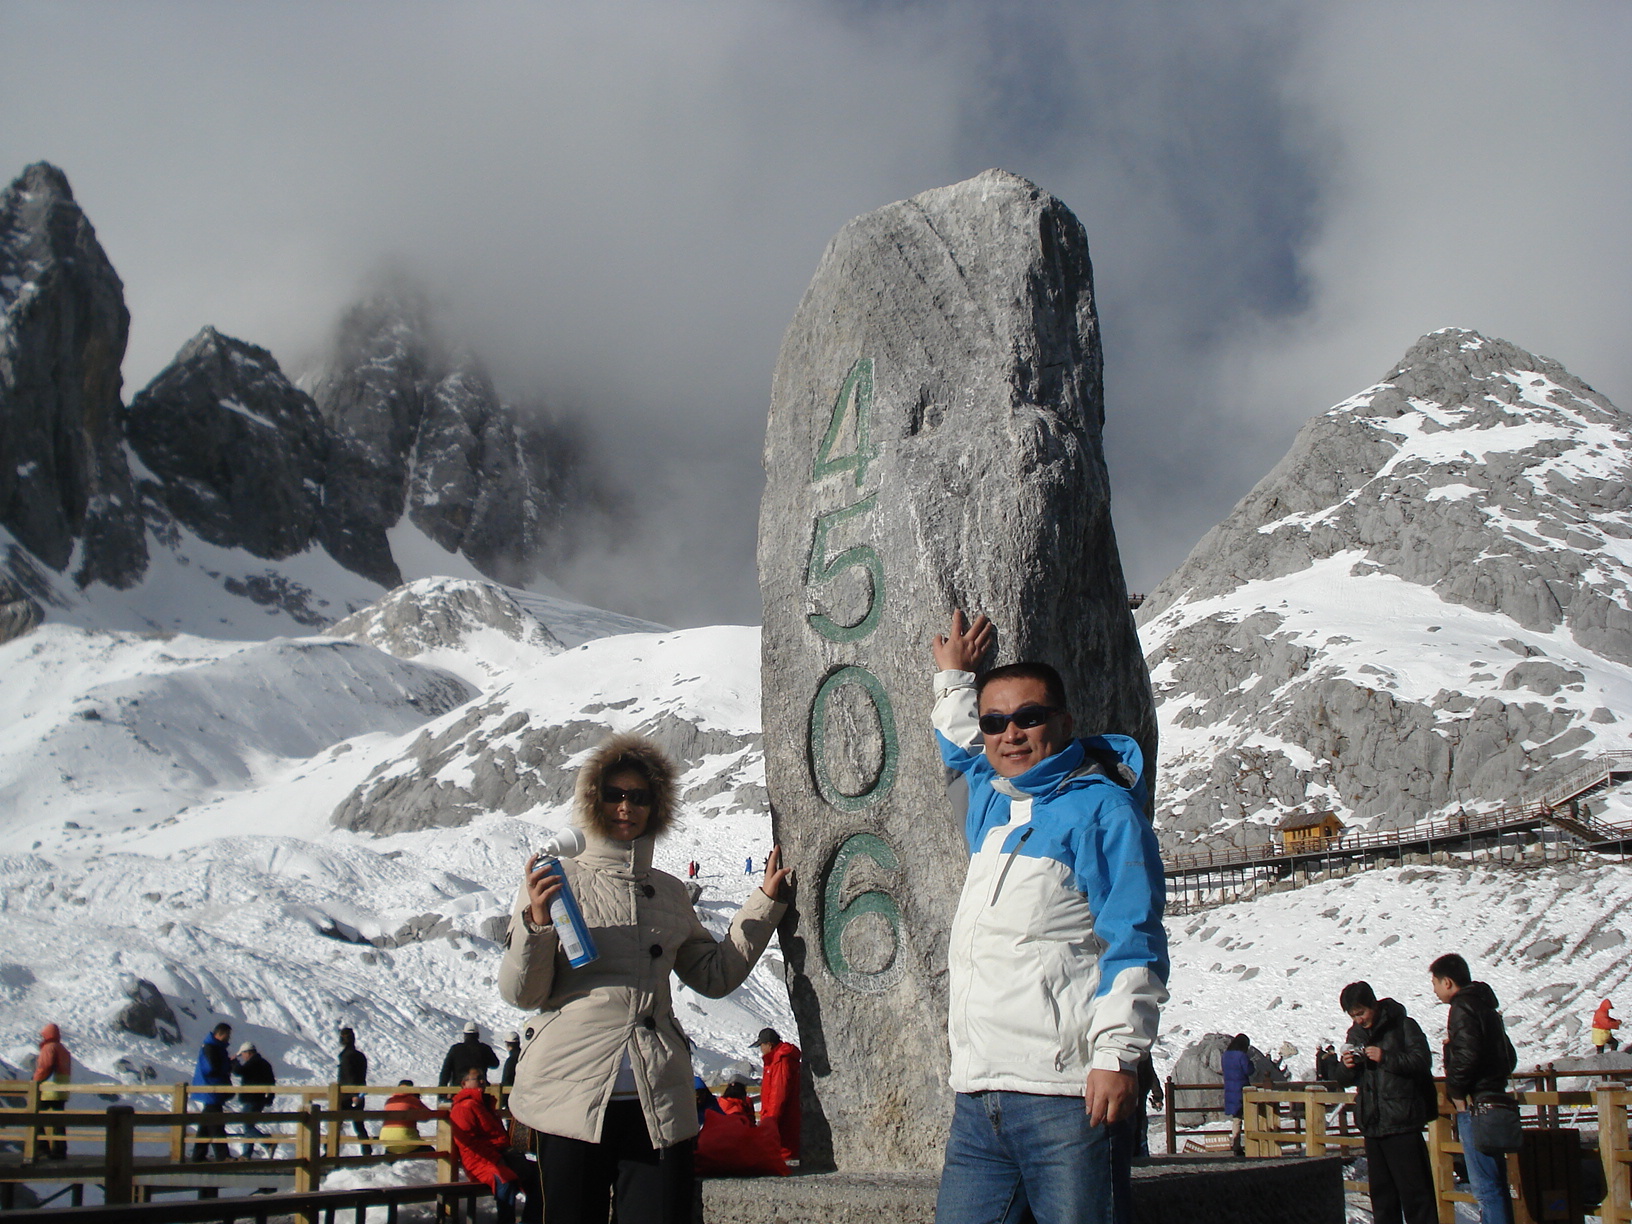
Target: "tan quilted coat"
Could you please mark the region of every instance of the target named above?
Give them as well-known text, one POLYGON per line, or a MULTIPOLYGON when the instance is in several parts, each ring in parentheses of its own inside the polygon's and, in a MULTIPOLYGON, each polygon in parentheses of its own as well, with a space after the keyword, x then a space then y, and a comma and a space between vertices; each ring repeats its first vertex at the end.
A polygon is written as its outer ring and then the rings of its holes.
POLYGON ((598 948, 600 958, 578 969, 568 965, 552 926, 534 928, 526 908, 524 890, 518 893, 499 975, 500 994, 511 1004, 536 1013, 522 1026, 523 1044, 510 1106, 516 1118, 538 1131, 597 1143, 622 1055, 628 1053, 653 1146, 667 1147, 695 1136, 698 1130, 688 1043, 672 1011, 670 973, 706 997, 723 997, 742 983, 763 951, 786 907, 756 887, 737 915, 724 942, 717 942, 699 922, 682 881, 651 867, 653 844, 671 817, 672 769, 662 757, 642 762, 659 798, 649 827, 658 830, 628 843, 611 842, 595 830, 600 780, 610 764, 650 745, 621 736, 596 752, 580 777, 575 822, 584 827, 589 846, 575 859, 565 860, 567 876, 598 948))

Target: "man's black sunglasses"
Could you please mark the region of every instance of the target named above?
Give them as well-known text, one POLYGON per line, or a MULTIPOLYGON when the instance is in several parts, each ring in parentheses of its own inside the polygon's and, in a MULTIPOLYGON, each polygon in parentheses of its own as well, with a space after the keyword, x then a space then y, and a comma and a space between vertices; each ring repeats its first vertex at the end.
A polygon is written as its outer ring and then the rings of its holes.
POLYGON ((604 784, 601 789, 601 798, 604 803, 615 805, 626 800, 634 806, 647 807, 651 806, 653 797, 651 790, 643 788, 624 789, 604 784))
POLYGON ((1058 712, 1056 707, 1032 704, 1024 706, 1010 714, 990 713, 981 715, 978 720, 980 732, 992 736, 1003 734, 1011 720, 1018 729, 1029 729, 1042 725, 1058 712))

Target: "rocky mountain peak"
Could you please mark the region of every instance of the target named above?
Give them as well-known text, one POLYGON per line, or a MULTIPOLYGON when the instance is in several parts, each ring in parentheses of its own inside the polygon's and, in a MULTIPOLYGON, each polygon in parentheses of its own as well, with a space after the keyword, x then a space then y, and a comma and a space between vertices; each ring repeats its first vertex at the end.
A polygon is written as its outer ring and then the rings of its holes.
POLYGON ((131 401, 126 428, 132 448, 145 470, 140 486, 149 507, 155 507, 218 547, 245 549, 257 557, 278 560, 303 551, 319 536, 330 439, 313 400, 291 383, 269 351, 206 327, 184 345, 170 364, 131 401))
POLYGON ((121 364, 128 335, 129 319, 120 282, 60 169, 36 162, 0 194, 0 455, 0 527, 40 562, 60 573, 77 560, 74 578, 81 586, 100 580, 120 587, 135 581, 146 565, 145 541, 123 451, 120 414, 121 364))
MULTIPOLYGON (((1138 615, 1161 707, 1166 806, 1173 828, 1207 834, 1318 803, 1345 815, 1406 824, 1456 805, 1491 805, 1516 799, 1589 753, 1625 745, 1617 718, 1632 645, 1632 420, 1557 363, 1471 331, 1448 329, 1421 338, 1383 380, 1309 421, 1281 462, 1153 593, 1138 615)), ((1231 836, 1258 839, 1263 831, 1244 828, 1231 836)))

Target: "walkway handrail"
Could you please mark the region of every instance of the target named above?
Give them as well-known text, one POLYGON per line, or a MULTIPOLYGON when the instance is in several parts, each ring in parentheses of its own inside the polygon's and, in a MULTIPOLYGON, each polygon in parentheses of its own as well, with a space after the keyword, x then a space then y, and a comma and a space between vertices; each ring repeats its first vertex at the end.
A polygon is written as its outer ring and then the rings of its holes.
POLYGON ((471 1218, 475 1220, 474 1201, 490 1193, 486 1184, 475 1182, 441 1182, 433 1184, 257 1195, 252 1198, 214 1199, 106 1206, 14 1210, 4 1213, 5 1221, 54 1221, 63 1224, 105 1224, 109 1221, 123 1221, 129 1224, 206 1224, 249 1217, 262 1221, 291 1214, 303 1219, 334 1219, 336 1212, 435 1201, 472 1206, 471 1218))
MULTIPOLYGON (((1167 875, 1187 874, 1201 869, 1264 865, 1302 857, 1315 857, 1330 852, 1352 853, 1460 838, 1467 835, 1510 830, 1552 821, 1553 810, 1618 773, 1632 773, 1632 751, 1616 751, 1601 754, 1536 797, 1485 811, 1468 812, 1426 824, 1379 831, 1348 831, 1335 838, 1317 840, 1307 848, 1285 846, 1284 842, 1270 839, 1248 846, 1178 853, 1165 857, 1164 868, 1167 875)), ((1593 817, 1558 815, 1605 839, 1632 838, 1632 829, 1607 825, 1593 817)))
MULTIPOLYGON (((1243 1090, 1243 1140, 1247 1157, 1284 1156, 1289 1145, 1299 1155, 1322 1156, 1328 1147, 1354 1146, 1364 1139, 1326 1133, 1326 1106, 1335 1103, 1353 1104, 1354 1096, 1346 1091, 1293 1091, 1250 1087, 1243 1090), (1282 1106, 1301 1107, 1304 1125, 1283 1127, 1282 1106)), ((1632 1224, 1632 1151, 1629 1147, 1628 1111, 1632 1108, 1632 1088, 1619 1084, 1600 1083, 1589 1090, 1512 1092, 1522 1108, 1534 1109, 1543 1123, 1555 1121, 1560 1107, 1590 1107, 1596 1115, 1599 1132, 1599 1151, 1608 1190, 1599 1211, 1602 1224, 1632 1224)), ((1429 1154, 1442 1221, 1453 1217, 1455 1201, 1474 1202, 1473 1195, 1453 1189, 1452 1158, 1463 1151, 1439 1080, 1440 1112, 1428 1126, 1429 1154)), ((1350 1189, 1365 1189, 1362 1184, 1345 1182, 1350 1189)), ((1510 1174, 1517 1166, 1515 1158, 1509 1158, 1510 1174)))

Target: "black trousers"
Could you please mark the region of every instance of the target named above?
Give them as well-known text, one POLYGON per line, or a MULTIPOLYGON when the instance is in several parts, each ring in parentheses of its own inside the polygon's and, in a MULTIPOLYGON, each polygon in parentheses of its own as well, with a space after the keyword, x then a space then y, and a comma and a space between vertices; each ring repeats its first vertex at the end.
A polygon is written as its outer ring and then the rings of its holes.
POLYGON ((690 1224, 695 1186, 693 1174, 694 1139, 660 1150, 652 1146, 639 1102, 618 1100, 609 1104, 599 1144, 542 1133, 534 1133, 544 1190, 545 1224, 606 1224, 610 1205, 616 1224, 690 1224))
MULTIPOLYGON (((67 1145, 64 1139, 59 1138, 54 1142, 44 1139, 38 1147, 43 1157, 47 1159, 65 1159, 67 1152, 67 1145)), ((66 1110, 67 1098, 42 1098, 38 1102, 39 1112, 66 1110)), ((66 1132, 62 1126, 41 1127, 41 1135, 63 1136, 66 1132)))
POLYGON ((217 1160, 231 1159, 229 1146, 225 1141, 226 1133, 224 1107, 219 1104, 201 1106, 192 1158, 195 1162, 211 1159, 209 1149, 213 1148, 213 1158, 217 1160), (224 1141, 206 1144, 204 1139, 217 1136, 224 1141))
POLYGON ((1374 1224, 1438 1224, 1438 1213, 1427 1146, 1422 1132, 1416 1131, 1376 1138, 1367 1136, 1365 1142, 1374 1224))

